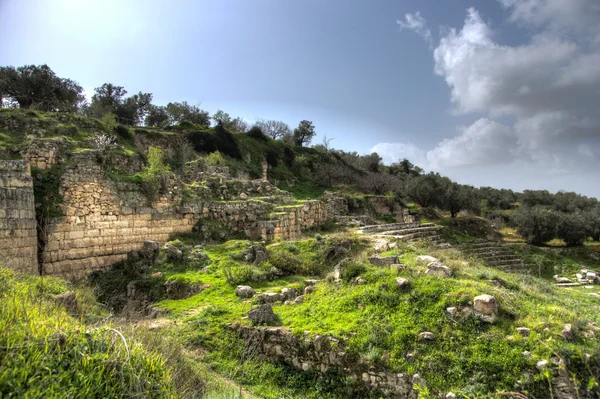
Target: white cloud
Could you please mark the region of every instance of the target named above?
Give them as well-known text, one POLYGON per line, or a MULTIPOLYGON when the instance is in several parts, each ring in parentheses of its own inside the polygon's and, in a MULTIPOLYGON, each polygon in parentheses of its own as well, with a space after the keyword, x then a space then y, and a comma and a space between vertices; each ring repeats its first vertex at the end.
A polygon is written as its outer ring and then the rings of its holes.
POLYGON ((501 163, 508 163, 513 160, 517 142, 516 137, 511 128, 486 118, 481 118, 468 127, 461 128, 459 134, 452 138, 443 140, 432 150, 426 153, 430 168, 437 170, 448 167, 472 166, 477 165, 489 165, 501 163))
POLYGON ((405 158, 409 160, 413 163, 421 167, 425 166, 427 160, 426 156, 426 152, 414 144, 412 143, 377 143, 370 151, 370 153, 377 152, 382 158, 384 163, 389 164, 400 161, 405 158))
POLYGON ((420 11, 413 14, 409 13, 405 14, 405 21, 397 20, 397 24, 400 26, 400 30, 406 29, 411 30, 415 32, 430 44, 432 43, 432 36, 430 31, 427 27, 427 23, 425 19, 420 15, 420 11))

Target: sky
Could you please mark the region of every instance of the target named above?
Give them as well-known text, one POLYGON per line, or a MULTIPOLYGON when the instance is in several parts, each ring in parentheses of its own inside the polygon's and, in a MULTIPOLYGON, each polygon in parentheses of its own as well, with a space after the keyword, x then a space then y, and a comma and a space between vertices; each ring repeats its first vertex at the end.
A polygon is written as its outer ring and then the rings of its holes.
POLYGON ((295 1, 261 0, 0 0, 0 65, 48 64, 59 76, 74 79, 90 94, 105 82, 124 86, 131 95, 140 91, 153 93, 155 105, 185 100, 212 113, 220 109, 251 122, 258 118, 283 120, 294 128, 302 119, 312 120, 317 130, 316 144, 329 137, 332 147, 364 154, 376 152, 388 163, 406 158, 428 171, 436 171, 460 183, 498 188, 564 190, 600 198, 600 179, 596 170, 600 156, 600 1, 596 0, 311 0, 295 1))

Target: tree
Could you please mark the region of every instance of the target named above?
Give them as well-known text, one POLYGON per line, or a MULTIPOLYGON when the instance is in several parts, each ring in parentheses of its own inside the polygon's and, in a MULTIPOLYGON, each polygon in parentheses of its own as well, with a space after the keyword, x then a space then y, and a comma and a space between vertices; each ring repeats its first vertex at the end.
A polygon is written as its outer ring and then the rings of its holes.
POLYGON ((315 128, 312 122, 307 120, 302 120, 299 124, 299 126, 294 130, 293 135, 294 144, 300 146, 309 145, 315 135, 315 128))
POLYGON ((460 211, 465 209, 476 210, 477 204, 477 196, 473 187, 469 186, 464 186, 457 183, 448 181, 441 199, 441 206, 451 212, 451 218, 455 218, 460 211))
POLYGON ((411 178, 408 182, 407 187, 408 195, 420 205, 423 207, 428 207, 438 205, 440 204, 442 195, 444 194, 446 184, 441 176, 436 173, 430 172, 429 174, 421 175, 411 178))
POLYGON ((261 128, 262 132, 266 135, 273 139, 277 139, 282 138, 287 135, 291 135, 292 133, 291 129, 285 122, 274 120, 266 120, 258 119, 255 125, 261 128))
POLYGON ((175 125, 184 122, 188 122, 207 127, 210 127, 210 118, 209 113, 201 109, 197 106, 191 105, 184 101, 180 103, 176 102, 167 104, 166 108, 165 110, 169 118, 169 125, 175 125))
POLYGON ((145 124, 152 127, 165 126, 169 126, 169 115, 165 107, 161 106, 151 105, 148 110, 148 114, 146 115, 145 124))
POLYGON ((100 118, 107 113, 111 113, 115 114, 119 123, 127 125, 138 125, 151 110, 152 93, 139 93, 126 98, 127 91, 121 86, 117 86, 110 83, 106 83, 95 89, 95 93, 89 106, 85 107, 84 112, 85 116, 100 118))
POLYGON ((361 157, 361 165, 362 169, 375 173, 379 172, 379 167, 382 160, 382 158, 375 152, 372 153, 361 157))
POLYGON ((577 246, 582 245, 585 240, 590 234, 590 227, 589 223, 581 212, 576 211, 569 213, 559 213, 557 228, 557 236, 565 241, 568 246, 577 246))
POLYGON ((517 232, 521 235, 526 238, 527 242, 534 245, 541 245, 556 237, 558 221, 558 215, 553 210, 546 206, 538 205, 531 207, 523 206, 513 215, 513 221, 517 228, 517 232))
POLYGON ((85 100, 82 87, 72 80, 58 77, 46 64, 37 66, 27 65, 16 68, 11 66, 5 67, 0 67, 0 103, 5 103, 17 105, 21 108, 27 109, 32 108, 44 111, 59 111, 76 112, 85 100))
POLYGON ((236 119, 231 120, 231 121, 228 127, 231 131, 244 133, 248 131, 249 129, 249 124, 241 118, 239 117, 234 118, 236 119))

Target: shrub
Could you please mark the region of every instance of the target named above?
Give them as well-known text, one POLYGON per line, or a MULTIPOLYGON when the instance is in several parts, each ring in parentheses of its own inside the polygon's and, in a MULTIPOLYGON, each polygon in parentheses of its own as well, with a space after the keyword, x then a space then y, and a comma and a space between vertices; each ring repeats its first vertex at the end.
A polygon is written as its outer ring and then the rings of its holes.
POLYGON ((260 127, 255 125, 250 129, 247 133, 248 136, 262 141, 268 141, 269 139, 263 132, 261 128, 260 127))
POLYGON ((291 167, 293 166, 295 159, 295 154, 293 150, 289 147, 285 145, 283 152, 283 162, 284 162, 286 166, 291 167))
POLYGON ((114 130, 117 135, 121 138, 125 140, 130 142, 133 141, 133 135, 129 128, 123 125, 118 125, 114 130))
POLYGON ((273 150, 268 150, 266 154, 266 160, 269 166, 273 167, 277 167, 279 163, 278 156, 277 152, 273 150))
POLYGON ((161 149, 157 147, 149 147, 148 159, 149 165, 144 167, 144 171, 140 174, 142 181, 141 186, 142 190, 148 199, 150 203, 154 202, 160 193, 166 191, 168 183, 168 179, 170 172, 169 166, 164 164, 163 159, 163 153, 161 149))
POLYGON ((341 263, 341 279, 347 282, 360 275, 365 272, 366 272, 367 268, 363 262, 357 261, 349 261, 341 263))
POLYGON ((560 213, 558 218, 557 233, 558 238, 563 239, 568 246, 575 246, 582 245, 585 240, 590 234, 590 229, 589 224, 580 212, 576 212, 572 213, 560 213))
POLYGON ((531 207, 521 207, 515 215, 513 220, 519 234, 526 238, 527 242, 536 245, 541 245, 555 237, 558 223, 558 215, 550 209, 540 205, 531 207))
POLYGON ((218 150, 217 145, 217 141, 214 134, 207 131, 195 131, 190 133, 188 137, 193 146, 195 151, 199 152, 210 153, 214 152, 218 150))
POLYGON ((224 154, 233 158, 242 159, 242 155, 239 147, 234 135, 225 129, 222 124, 218 124, 215 128, 215 137, 218 150, 224 154))

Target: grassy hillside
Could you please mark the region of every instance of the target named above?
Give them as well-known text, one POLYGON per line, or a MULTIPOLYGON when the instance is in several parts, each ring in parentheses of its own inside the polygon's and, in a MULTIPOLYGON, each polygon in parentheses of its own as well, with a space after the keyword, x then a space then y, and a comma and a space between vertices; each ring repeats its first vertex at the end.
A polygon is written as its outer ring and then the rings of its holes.
POLYGON ((532 398, 548 398, 554 371, 541 371, 536 368, 537 363, 546 359, 551 365, 562 359, 563 366, 572 376, 571 383, 593 397, 600 394, 596 379, 600 372, 600 315, 597 297, 590 295, 593 290, 557 288, 549 281, 534 277, 505 273, 484 266, 453 249, 435 249, 424 246, 400 247, 380 255, 398 255, 407 267, 399 272, 386 267, 371 265, 367 259, 373 252, 364 238, 341 233, 311 236, 294 242, 276 242, 267 246, 269 253, 268 261, 256 266, 245 263, 241 253, 250 243, 246 241, 233 241, 204 247, 211 261, 201 267, 168 262, 154 266, 147 274, 161 272, 161 279, 206 284, 210 286, 199 294, 180 300, 163 300, 154 305, 168 312, 166 317, 179 327, 165 327, 181 337, 189 349, 203 353, 200 359, 221 374, 234 379, 256 395, 268 398, 347 398, 348 382, 341 376, 324 379, 310 373, 300 373, 284 365, 269 364, 246 354, 243 341, 226 327, 227 323, 248 323, 245 315, 257 300, 241 300, 233 293, 236 284, 249 284, 259 292, 278 292, 283 288, 303 289, 307 278, 324 279, 302 304, 289 305, 277 304, 273 308, 281 324, 299 334, 304 333, 330 335, 347 341, 349 350, 358 355, 367 364, 382 366, 397 372, 418 373, 427 380, 430 392, 454 392, 470 397, 509 391, 525 392, 532 398), (447 312, 448 307, 465 308, 480 294, 492 294, 499 303, 499 319, 491 325, 477 317, 452 315, 447 312), (341 283, 325 278, 339 260, 328 262, 326 256, 330 248, 341 242, 351 246, 342 265, 341 283), (454 277, 446 279, 425 275, 426 265, 419 263, 416 257, 425 254, 434 256, 454 271, 454 277), (573 325, 576 337, 569 342, 560 333, 567 322, 573 325), (410 288, 403 290, 396 288, 395 278, 399 276, 410 279, 410 288), (434 342, 419 341, 419 332, 431 331, 437 336, 434 342), (530 335, 522 338, 516 327, 530 328, 530 335), (284 276, 268 275, 273 266, 284 272, 284 276), (358 275, 365 280, 359 286, 354 280, 358 275))

